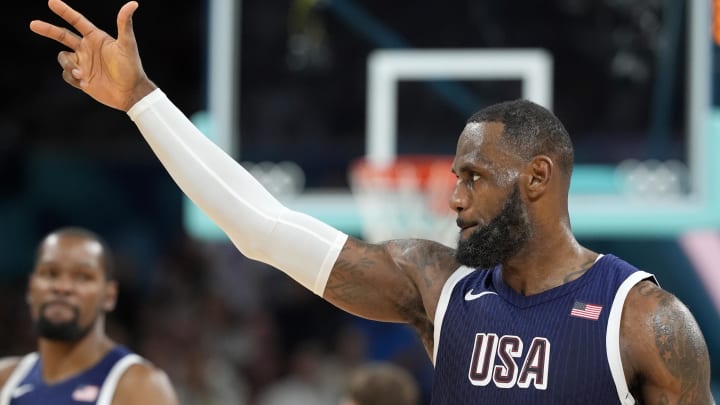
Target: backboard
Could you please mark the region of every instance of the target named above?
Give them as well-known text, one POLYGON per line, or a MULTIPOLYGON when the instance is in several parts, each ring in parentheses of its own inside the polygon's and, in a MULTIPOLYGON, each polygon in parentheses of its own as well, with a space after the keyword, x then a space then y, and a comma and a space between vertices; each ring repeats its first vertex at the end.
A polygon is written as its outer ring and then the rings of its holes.
MULTIPOLYGON (((577 164, 571 187, 570 206, 573 229, 578 236, 675 236, 690 230, 720 225, 720 164, 715 157, 720 149, 720 112, 711 109, 710 96, 711 39, 709 0, 693 0, 688 3, 687 66, 687 157, 684 162, 635 159, 629 159, 616 165, 577 164)), ((396 153, 396 111, 399 82, 445 79, 479 80, 512 79, 521 81, 522 95, 552 109, 552 56, 540 49, 483 49, 431 50, 396 49, 375 51, 368 61, 366 158, 380 164, 392 161, 396 153)), ((349 190, 307 190, 295 196, 285 196, 283 201, 291 208, 310 214, 350 234, 361 235, 363 231, 362 219, 355 200, 349 190)), ((225 237, 191 204, 187 204, 185 212, 186 224, 190 232, 204 238, 215 239, 225 237)), ((203 131, 213 134, 207 121, 203 131)))

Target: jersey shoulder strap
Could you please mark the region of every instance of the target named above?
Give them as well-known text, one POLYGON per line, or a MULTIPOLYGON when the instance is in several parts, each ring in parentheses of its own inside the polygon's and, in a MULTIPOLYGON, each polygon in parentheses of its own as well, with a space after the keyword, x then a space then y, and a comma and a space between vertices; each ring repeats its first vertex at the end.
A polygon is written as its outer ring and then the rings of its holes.
POLYGON ((38 359, 38 352, 33 352, 24 356, 20 361, 6 382, 0 394, 0 405, 9 405, 10 403, 12 393, 23 380, 33 367, 38 359))
POLYGON ((432 360, 433 366, 435 365, 441 336, 441 329, 445 314, 448 308, 452 293, 456 285, 464 278, 475 271, 475 269, 465 266, 461 266, 453 272, 444 284, 436 307, 436 311, 434 319, 433 359, 432 360))
POLYGON ((140 356, 133 353, 129 353, 116 362, 108 374, 101 389, 96 405, 111 405, 114 394, 120 379, 130 366, 143 363, 145 360, 140 356))

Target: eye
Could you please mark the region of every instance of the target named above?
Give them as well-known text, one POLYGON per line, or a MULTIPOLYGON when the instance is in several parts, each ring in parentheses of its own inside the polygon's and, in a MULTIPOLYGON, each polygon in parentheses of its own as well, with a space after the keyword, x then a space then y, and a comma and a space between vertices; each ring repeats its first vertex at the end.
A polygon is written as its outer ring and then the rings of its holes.
POLYGON ((81 271, 74 274, 74 279, 77 281, 82 282, 86 282, 90 281, 94 279, 93 275, 88 273, 88 272, 81 271))
POLYGON ((466 180, 468 186, 470 187, 476 182, 482 178, 479 174, 475 173, 471 173, 471 174, 466 180))
POLYGON ((54 279, 58 277, 59 271, 56 269, 52 267, 42 267, 44 268, 40 268, 37 272, 38 275, 44 278, 54 279))

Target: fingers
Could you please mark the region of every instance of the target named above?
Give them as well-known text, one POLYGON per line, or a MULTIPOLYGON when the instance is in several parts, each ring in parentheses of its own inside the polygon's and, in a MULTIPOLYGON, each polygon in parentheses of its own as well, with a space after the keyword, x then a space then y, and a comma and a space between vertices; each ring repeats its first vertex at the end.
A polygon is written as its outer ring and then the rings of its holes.
POLYGON ((80 44, 81 38, 70 30, 53 25, 43 21, 35 20, 30 23, 30 29, 37 34, 57 41, 74 50, 78 48, 80 44))
POLYGON ((80 80, 74 77, 73 76, 71 72, 67 70, 63 70, 62 75, 63 80, 72 86, 78 89, 82 89, 81 86, 80 80))
POLYGON ((58 55, 57 60, 63 70, 62 75, 64 81, 81 90, 86 82, 83 78, 83 73, 77 63, 77 55, 73 52, 62 51, 58 55))
POLYGON ((56 14, 74 27, 82 36, 87 36, 97 28, 86 18, 81 14, 69 6, 61 0, 49 0, 48 3, 49 8, 56 14))
POLYGON ((121 43, 129 41, 135 42, 135 39, 132 22, 132 16, 139 6, 139 4, 135 1, 130 1, 123 6, 118 13, 117 19, 118 33, 118 39, 121 43))
POLYGON ((61 67, 66 71, 71 71, 78 68, 77 63, 77 57, 75 53, 65 52, 67 51, 63 51, 58 54, 57 60, 61 67))

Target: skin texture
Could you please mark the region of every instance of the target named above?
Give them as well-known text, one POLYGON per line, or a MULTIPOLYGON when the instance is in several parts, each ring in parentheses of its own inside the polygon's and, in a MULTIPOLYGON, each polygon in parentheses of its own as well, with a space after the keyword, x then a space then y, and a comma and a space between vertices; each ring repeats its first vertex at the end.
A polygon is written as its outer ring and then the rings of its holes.
MULTIPOLYGON (((38 337, 38 351, 43 362, 43 380, 49 384, 65 380, 92 367, 117 345, 107 337, 104 330, 105 313, 114 309, 117 297, 117 283, 107 279, 103 265, 103 247, 99 242, 77 235, 60 233, 47 236, 39 248, 35 266, 29 280, 27 298, 32 320, 37 321, 41 316, 53 323, 76 322, 80 329, 88 332, 77 340, 69 341, 38 337)), ((113 404, 177 404, 175 393, 164 372, 148 363, 144 363, 130 367, 120 379, 113 404)), ((0 388, 4 385, 20 359, 16 358, 0 359, 0 388)))
POLYGON ((714 403, 708 388, 710 376, 708 351, 705 342, 693 317, 689 311, 676 297, 652 283, 646 281, 638 284, 630 293, 623 311, 621 330, 621 343, 623 363, 630 388, 636 398, 642 398, 645 404, 709 404, 714 403))
MULTIPOLYGON (((521 158, 500 140, 505 125, 495 122, 481 122, 467 124, 460 136, 452 169, 459 179, 450 198, 450 206, 457 215, 461 238, 466 239, 477 229, 486 225, 496 217, 516 187, 529 223, 530 236, 514 254, 502 261, 504 282, 520 294, 533 295, 581 277, 599 255, 580 245, 572 234, 568 212, 568 196, 570 174, 560 168, 558 156, 543 155, 521 158)), ((443 284, 459 266, 453 249, 427 240, 399 240, 372 245, 351 237, 344 246, 328 280, 324 298, 338 307, 356 315, 376 320, 408 323, 414 327, 431 356, 433 346, 434 315, 443 284)), ((632 288, 623 312, 621 326, 622 357, 628 383, 642 404, 710 404, 709 365, 706 346, 701 333, 691 314, 676 298, 661 289, 642 283, 632 288)), ((31 21, 30 30, 67 46, 71 51, 63 51, 57 56, 65 81, 107 106, 126 111, 139 100, 156 88, 143 71, 130 19, 139 5, 133 1, 125 4, 118 13, 118 38, 113 38, 60 0, 49 0, 49 7, 80 33, 41 21, 31 21)))

